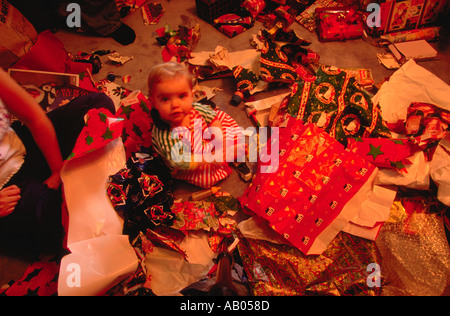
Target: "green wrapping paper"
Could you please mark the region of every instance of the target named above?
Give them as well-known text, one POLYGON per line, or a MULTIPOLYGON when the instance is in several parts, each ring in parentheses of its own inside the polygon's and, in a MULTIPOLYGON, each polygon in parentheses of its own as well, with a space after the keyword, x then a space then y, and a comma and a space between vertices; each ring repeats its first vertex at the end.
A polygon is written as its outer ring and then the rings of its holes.
POLYGON ((291 95, 289 99, 287 111, 291 116, 301 119, 306 123, 314 123, 325 131, 345 146, 347 146, 347 138, 369 137, 378 138, 388 138, 391 136, 390 131, 383 120, 380 109, 372 103, 371 97, 363 90, 359 86, 356 79, 343 70, 329 66, 321 66, 317 73, 317 78, 315 82, 299 81, 293 86, 291 95))

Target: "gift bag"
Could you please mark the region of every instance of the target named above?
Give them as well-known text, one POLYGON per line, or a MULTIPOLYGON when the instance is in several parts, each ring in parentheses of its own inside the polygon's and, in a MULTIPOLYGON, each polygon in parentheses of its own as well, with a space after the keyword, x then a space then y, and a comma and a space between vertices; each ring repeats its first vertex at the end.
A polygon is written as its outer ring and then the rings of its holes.
MULTIPOLYGON (((239 252, 245 272, 248 277, 251 293, 255 296, 294 296, 298 295, 315 296, 377 296, 381 294, 383 282, 380 282, 380 286, 368 287, 368 278, 367 268, 371 265, 381 264, 382 259, 375 243, 341 232, 330 244, 324 253, 319 256, 306 256, 297 249, 288 245, 275 243, 260 239, 242 238, 238 246, 239 252)), ((382 281, 383 276, 380 272, 378 280, 382 281)))
POLYGON ((246 209, 267 221, 273 229, 283 236, 287 241, 308 255, 322 253, 333 238, 352 220, 358 216, 361 203, 370 196, 374 176, 376 175, 376 168, 360 156, 345 150, 341 144, 313 124, 304 125, 300 120, 291 119, 288 123, 288 127, 280 130, 280 155, 279 168, 272 173, 258 173, 251 186, 245 193, 240 201, 246 209))

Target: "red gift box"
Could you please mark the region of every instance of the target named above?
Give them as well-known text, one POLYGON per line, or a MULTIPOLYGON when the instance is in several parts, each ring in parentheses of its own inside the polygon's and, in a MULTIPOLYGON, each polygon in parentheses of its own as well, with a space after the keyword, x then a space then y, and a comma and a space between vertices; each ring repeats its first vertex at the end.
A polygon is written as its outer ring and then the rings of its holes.
POLYGON ((327 8, 316 8, 317 30, 320 41, 335 41, 360 38, 363 34, 363 24, 361 16, 357 11, 355 7, 331 7, 327 8))

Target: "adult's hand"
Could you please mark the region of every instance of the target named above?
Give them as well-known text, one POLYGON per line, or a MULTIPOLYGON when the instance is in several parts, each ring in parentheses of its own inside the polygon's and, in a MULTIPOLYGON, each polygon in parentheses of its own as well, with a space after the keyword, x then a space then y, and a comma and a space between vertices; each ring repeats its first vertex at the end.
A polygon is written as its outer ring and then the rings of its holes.
POLYGON ((20 194, 20 190, 21 189, 14 185, 3 189, 0 192, 0 218, 5 217, 11 214, 14 210, 17 204, 21 197, 20 194))

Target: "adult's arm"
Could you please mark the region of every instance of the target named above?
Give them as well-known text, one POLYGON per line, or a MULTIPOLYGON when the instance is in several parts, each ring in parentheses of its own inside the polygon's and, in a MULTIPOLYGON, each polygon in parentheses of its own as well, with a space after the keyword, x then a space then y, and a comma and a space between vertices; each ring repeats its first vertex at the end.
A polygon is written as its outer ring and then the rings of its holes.
POLYGON ((54 127, 44 111, 34 99, 31 95, 30 95, 0 67, 0 81, 1 85, 0 92, 0 96, 10 113, 20 119, 29 129, 36 143, 42 152, 53 174, 44 182, 51 188, 56 189, 61 185, 60 172, 63 164, 63 160, 57 139, 54 127))

